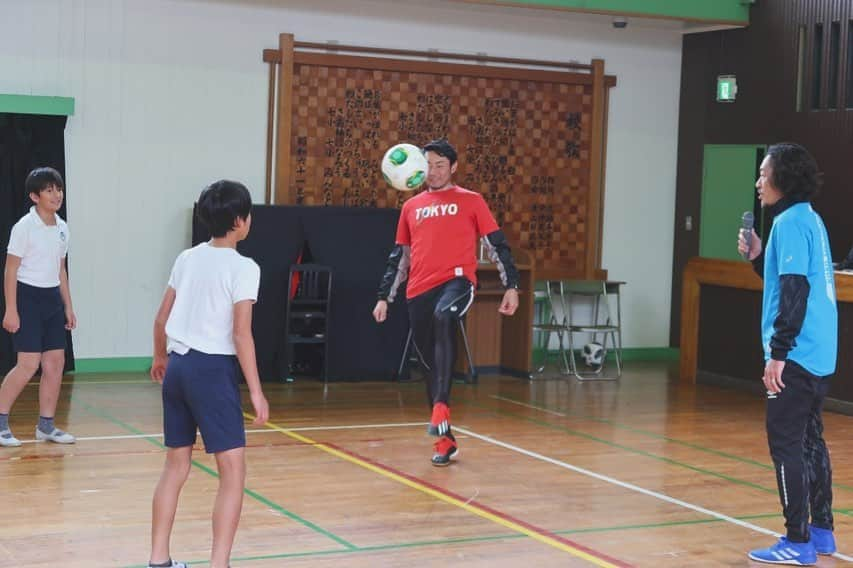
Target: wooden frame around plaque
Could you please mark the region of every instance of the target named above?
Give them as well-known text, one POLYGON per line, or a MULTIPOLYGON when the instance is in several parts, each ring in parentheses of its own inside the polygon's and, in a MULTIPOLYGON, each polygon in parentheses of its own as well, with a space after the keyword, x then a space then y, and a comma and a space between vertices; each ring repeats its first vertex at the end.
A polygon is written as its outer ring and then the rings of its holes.
POLYGON ((601 252, 608 94, 617 81, 604 73, 604 60, 596 59, 587 64, 298 42, 289 34, 280 34, 278 49, 264 51, 263 58, 269 65, 269 86, 266 185, 267 203, 284 204, 398 207, 410 196, 388 188, 379 174, 379 160, 387 147, 405 141, 421 145, 433 137, 447 136, 460 153, 456 183, 483 193, 512 244, 529 252, 539 279, 607 277, 601 266, 601 252))

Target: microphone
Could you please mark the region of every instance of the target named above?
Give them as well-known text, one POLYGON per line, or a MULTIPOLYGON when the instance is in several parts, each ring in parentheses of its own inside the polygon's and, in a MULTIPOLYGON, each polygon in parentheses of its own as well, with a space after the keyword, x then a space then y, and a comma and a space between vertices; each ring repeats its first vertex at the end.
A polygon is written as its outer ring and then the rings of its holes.
POLYGON ((754 226, 754 214, 748 210, 742 216, 741 229, 747 248, 746 252, 742 255, 745 260, 749 260, 749 254, 750 254, 752 230, 754 226))

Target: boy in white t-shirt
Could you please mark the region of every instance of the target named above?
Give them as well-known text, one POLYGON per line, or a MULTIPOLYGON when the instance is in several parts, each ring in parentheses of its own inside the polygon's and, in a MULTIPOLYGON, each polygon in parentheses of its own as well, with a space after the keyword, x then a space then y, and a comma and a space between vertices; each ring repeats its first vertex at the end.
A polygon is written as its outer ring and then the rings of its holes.
POLYGON ((239 254, 235 246, 248 235, 251 223, 251 199, 247 188, 238 182, 223 180, 212 184, 201 193, 196 213, 212 235, 211 240, 184 251, 176 259, 154 326, 154 352, 151 379, 162 384, 163 416, 167 458, 153 498, 152 545, 149 567, 186 567, 171 559, 169 542, 180 492, 189 473, 197 429, 201 432, 206 452, 215 455, 220 481, 213 514, 213 544, 210 563, 211 568, 227 568, 241 510, 245 478, 245 431, 238 382, 237 364, 242 369, 256 416, 255 425, 265 424, 269 416, 269 408, 260 384, 251 325, 253 305, 257 298, 261 270, 254 261, 239 254))
POLYGON ((11 334, 17 357, 16 365, 9 371, 0 387, 0 446, 16 447, 22 444, 11 432, 8 421, 10 411, 21 391, 41 366, 39 390, 39 421, 35 431, 36 439, 68 444, 76 442, 74 436, 55 427, 54 420, 65 360, 66 332, 76 327, 76 317, 73 310, 65 262, 68 249, 69 233, 67 224, 57 215, 63 201, 64 185, 61 175, 53 168, 43 167, 32 170, 25 180, 25 189, 34 206, 12 228, 8 246, 4 278, 5 312, 1 327, 11 334))

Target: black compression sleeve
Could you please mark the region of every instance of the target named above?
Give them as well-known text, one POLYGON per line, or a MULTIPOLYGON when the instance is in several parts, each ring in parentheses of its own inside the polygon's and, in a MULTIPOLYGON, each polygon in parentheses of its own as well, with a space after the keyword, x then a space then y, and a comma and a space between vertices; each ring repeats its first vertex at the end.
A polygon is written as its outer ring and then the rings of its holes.
POLYGON ((763 279, 764 275, 764 250, 755 259, 751 261, 752 267, 759 277, 763 279))
POLYGON ((377 295, 380 300, 386 300, 392 303, 400 285, 407 279, 409 266, 410 252, 410 246, 395 245, 389 255, 386 265, 386 269, 379 286, 379 290, 377 295))
POLYGON ((519 274, 512 257, 508 243, 503 232, 500 229, 488 234, 484 239, 488 249, 490 258, 497 266, 503 283, 506 288, 517 288, 519 283, 519 274))
POLYGON ((774 333, 770 340, 771 358, 775 360, 784 361, 787 357, 788 352, 796 345, 796 338, 800 332, 805 318, 810 287, 807 278, 803 275, 785 274, 780 276, 780 288, 779 311, 774 322, 774 333))

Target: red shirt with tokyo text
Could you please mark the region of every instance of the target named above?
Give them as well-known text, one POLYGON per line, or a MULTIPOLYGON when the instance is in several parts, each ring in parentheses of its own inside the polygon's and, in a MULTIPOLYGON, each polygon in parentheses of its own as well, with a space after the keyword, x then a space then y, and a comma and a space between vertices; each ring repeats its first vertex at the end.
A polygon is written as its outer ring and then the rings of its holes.
POLYGON ((406 297, 411 299, 454 278, 463 276, 476 285, 476 271, 477 265, 476 248, 480 238, 499 229, 497 224, 481 194, 456 186, 444 190, 423 192, 405 202, 402 209, 397 229, 396 244, 411 247, 411 260, 406 297))

